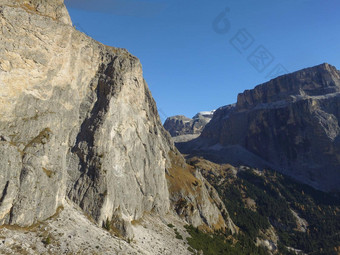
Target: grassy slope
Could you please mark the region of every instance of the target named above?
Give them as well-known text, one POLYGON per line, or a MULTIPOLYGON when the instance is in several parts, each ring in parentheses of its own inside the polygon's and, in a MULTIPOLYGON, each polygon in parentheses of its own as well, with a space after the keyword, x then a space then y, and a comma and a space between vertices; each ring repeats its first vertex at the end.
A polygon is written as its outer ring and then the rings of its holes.
MULTIPOLYGON (((263 238, 263 233, 272 225, 279 238, 278 245, 280 254, 291 254, 286 247, 293 247, 309 254, 340 254, 340 201, 337 196, 317 191, 310 187, 296 182, 290 178, 273 171, 266 170, 261 172, 248 168, 239 171, 235 177, 235 168, 229 165, 217 165, 207 161, 195 158, 188 162, 195 167, 201 169, 202 173, 218 191, 226 206, 235 224, 239 226, 242 232, 239 236, 234 236, 238 241, 236 246, 225 241, 228 235, 224 234, 223 241, 218 244, 226 249, 224 253, 217 250, 211 252, 209 245, 215 242, 203 233, 191 230, 189 232, 192 236, 191 244, 194 248, 203 250, 205 254, 234 254, 243 249, 243 254, 264 254, 261 249, 256 250, 254 243, 257 237, 263 238), (296 219, 293 215, 291 209, 308 222, 308 229, 304 232, 298 229, 296 219), (255 201, 254 206, 250 207, 246 200, 255 201), (230 253, 227 249, 237 249, 230 253), (229 248, 224 247, 222 243, 226 244, 229 248), (209 246, 204 248, 204 243, 209 246), (205 243, 201 241, 207 239, 205 243)), ((218 243, 219 238, 213 237, 218 243)))

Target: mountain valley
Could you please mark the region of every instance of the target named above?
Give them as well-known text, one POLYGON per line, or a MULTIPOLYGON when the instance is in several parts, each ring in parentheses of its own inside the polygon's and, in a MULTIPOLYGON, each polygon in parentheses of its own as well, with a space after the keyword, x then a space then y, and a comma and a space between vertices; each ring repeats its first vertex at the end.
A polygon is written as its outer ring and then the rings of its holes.
POLYGON ((340 254, 340 71, 327 63, 282 76, 239 94, 237 102, 212 111, 201 112, 190 118, 180 115, 168 118, 163 126, 159 116, 156 103, 145 80, 140 60, 125 49, 107 46, 78 31, 72 22, 63 0, 1 0, 0 5, 0 230, 0 254, 166 254, 173 255, 198 254, 202 255, 233 254, 340 254))

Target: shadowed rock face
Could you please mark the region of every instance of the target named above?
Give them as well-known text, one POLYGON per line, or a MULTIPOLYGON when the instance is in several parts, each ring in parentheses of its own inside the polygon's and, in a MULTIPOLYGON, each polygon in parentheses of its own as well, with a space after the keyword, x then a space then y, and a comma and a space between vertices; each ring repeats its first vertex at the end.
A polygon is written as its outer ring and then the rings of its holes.
POLYGON ((258 86, 254 89, 239 94, 237 103, 235 107, 224 107, 217 110, 212 120, 206 127, 199 138, 188 144, 179 145, 183 152, 193 151, 215 155, 217 160, 226 160, 236 164, 245 164, 262 167, 270 167, 290 175, 299 180, 320 189, 331 191, 339 191, 340 167, 340 73, 336 68, 328 64, 323 64, 312 68, 308 68, 294 73, 279 77, 267 83, 258 86))
POLYGON ((171 136, 175 137, 176 136, 187 134, 193 134, 192 121, 193 120, 189 118, 182 115, 178 115, 176 116, 175 116, 167 118, 164 124, 164 128, 169 132, 171 136))
MULTIPOLYGON (((63 204, 66 197, 81 207, 83 211, 90 215, 100 224, 108 219, 114 219, 118 226, 127 236, 131 235, 130 222, 141 217, 146 212, 153 212, 161 215, 171 211, 173 194, 169 194, 168 180, 165 173, 175 164, 169 156, 170 152, 178 154, 168 134, 162 126, 157 112, 157 108, 143 76, 141 64, 138 59, 123 49, 109 47, 98 43, 72 27, 67 11, 62 1, 2 1, 0 5, 0 147, 0 224, 27 226, 50 217, 63 204)), ((212 209, 201 212, 199 201, 195 204, 197 211, 194 222, 196 226, 205 224, 211 227, 219 221, 220 228, 226 226, 216 205, 208 199, 204 202, 212 209)), ((185 166, 184 159, 179 155, 176 159, 176 164, 185 166)), ((182 192, 183 187, 179 186, 178 193, 184 198, 189 194, 182 192)), ((206 187, 200 190, 208 197, 206 187)))
POLYGON ((237 106, 238 111, 245 110, 254 108, 264 104, 277 103, 281 101, 294 101, 294 99, 305 98, 316 96, 328 95, 334 93, 340 92, 340 75, 338 70, 334 67, 326 63, 312 68, 308 68, 291 74, 282 76, 270 81, 269 82, 258 86, 251 90, 247 90, 238 95, 237 106))

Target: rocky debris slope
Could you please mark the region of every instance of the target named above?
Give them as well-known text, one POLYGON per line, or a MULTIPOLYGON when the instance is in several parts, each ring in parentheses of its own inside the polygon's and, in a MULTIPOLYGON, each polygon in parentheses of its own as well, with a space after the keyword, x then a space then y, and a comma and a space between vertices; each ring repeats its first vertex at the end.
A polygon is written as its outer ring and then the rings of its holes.
MULTIPOLYGON (((169 136, 162 126, 157 112, 157 108, 143 76, 141 64, 138 59, 123 49, 108 47, 95 41, 73 28, 62 0, 46 1, 9 1, 1 1, 0 10, 0 151, 1 158, 0 163, 1 172, 0 185, 0 225, 6 224, 25 227, 48 218, 69 198, 100 225, 108 221, 119 229, 123 236, 133 237, 131 222, 140 218, 148 212, 163 216, 171 211, 174 194, 170 193, 166 173, 174 163, 168 153, 178 153, 169 136)), ((216 205, 206 195, 208 208, 192 221, 195 225, 214 226, 218 221, 220 226, 228 225, 220 221, 221 212, 216 209, 216 205)), ((184 160, 180 155, 175 163, 185 166, 184 160)), ((201 212, 199 201, 194 197, 196 209, 201 212)), ((206 188, 202 187, 201 192, 207 194, 206 188)), ((191 214, 186 219, 190 221, 191 214)))
POLYGON ((200 137, 194 141, 179 146, 182 152, 190 152, 208 154, 217 161, 227 161, 233 164, 242 164, 261 167, 269 167, 287 174, 303 182, 311 185, 319 189, 331 191, 339 191, 340 167, 340 73, 336 68, 328 64, 324 64, 279 77, 244 93, 239 94, 236 106, 222 107, 216 111, 212 120, 205 128, 200 137))
POLYGON ((187 244, 181 240, 175 238, 176 235, 173 229, 167 226, 169 221, 184 238, 187 235, 183 227, 183 223, 170 214, 163 218, 147 216, 132 225, 136 237, 132 240, 124 240, 114 236, 106 229, 99 227, 87 217, 84 214, 80 208, 76 206, 70 201, 66 201, 63 208, 60 209, 57 214, 45 221, 35 225, 29 228, 7 227, 0 228, 0 254, 30 254, 34 255, 47 254, 103 254, 132 255, 165 254, 172 255, 174 247, 180 254, 191 254, 187 249, 187 244))
POLYGON ((202 112, 198 113, 191 119, 186 117, 182 115, 179 115, 167 118, 164 123, 164 127, 170 134, 173 138, 175 142, 182 142, 191 140, 198 137, 201 133, 206 125, 209 123, 213 116, 214 111, 209 111, 207 112, 202 112))

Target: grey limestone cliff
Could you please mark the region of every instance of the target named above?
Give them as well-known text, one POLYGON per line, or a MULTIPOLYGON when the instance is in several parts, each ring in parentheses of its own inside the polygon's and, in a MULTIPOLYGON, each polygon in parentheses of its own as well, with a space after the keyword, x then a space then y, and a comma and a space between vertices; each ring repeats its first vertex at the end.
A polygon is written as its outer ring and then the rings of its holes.
MULTIPOLYGON (((168 213, 172 208, 172 195, 169 190, 166 172, 173 164, 169 152, 178 153, 169 135, 162 127, 153 98, 143 77, 141 62, 125 50, 102 45, 72 27, 70 19, 62 0, 46 1, 0 1, 0 193, 0 224, 28 226, 51 216, 62 205, 67 197, 79 206, 98 223, 113 219, 124 235, 131 235, 130 222, 143 216, 144 212, 151 212, 161 215, 168 213)), ((213 209, 200 214, 200 219, 195 219, 195 224, 213 226, 219 218, 220 213, 209 199, 205 202, 213 209)), ((185 165, 183 158, 179 155, 180 164, 185 165)))
POLYGON ((196 138, 200 135, 206 125, 209 123, 213 116, 214 111, 210 111, 206 112, 202 112, 198 113, 191 119, 186 117, 182 115, 173 116, 166 119, 164 123, 164 127, 170 134, 175 142, 176 143, 187 142, 196 138))
POLYGON ((334 67, 328 64, 323 64, 318 66, 301 70, 275 79, 239 94, 236 106, 222 107, 216 111, 212 120, 205 128, 200 138, 187 144, 182 144, 178 146, 183 152, 202 153, 216 161, 227 161, 233 164, 244 164, 264 168, 269 167, 287 174, 303 182, 323 190, 332 191, 339 191, 340 168, 340 72, 334 67))
POLYGON ((207 123, 212 119, 214 110, 210 112, 202 112, 197 114, 191 119, 182 115, 179 115, 167 118, 165 122, 164 123, 164 127, 170 134, 173 137, 184 135, 191 135, 200 134, 203 130, 207 123))

